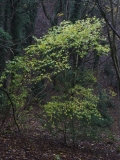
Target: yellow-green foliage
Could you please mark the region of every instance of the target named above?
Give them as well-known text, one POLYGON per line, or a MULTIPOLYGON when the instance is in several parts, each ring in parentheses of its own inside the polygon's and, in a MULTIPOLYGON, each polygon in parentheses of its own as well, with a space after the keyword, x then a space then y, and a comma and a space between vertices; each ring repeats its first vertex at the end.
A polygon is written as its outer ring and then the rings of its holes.
POLYGON ((68 94, 66 95, 59 96, 53 97, 52 101, 47 103, 44 107, 45 111, 47 117, 49 117, 49 122, 55 123, 57 121, 59 124, 66 123, 66 119, 67 121, 71 121, 73 119, 77 119, 78 121, 83 120, 88 124, 91 124, 91 121, 93 116, 97 118, 102 120, 102 118, 98 110, 97 109, 97 105, 99 98, 95 95, 93 93, 93 89, 89 88, 87 88, 87 89, 79 85, 77 85, 72 89, 70 89, 68 94))
POLYGON ((6 62, 8 63, 5 71, 1 77, 0 84, 1 87, 3 82, 6 79, 8 75, 12 75, 11 79, 10 84, 8 87, 8 89, 15 104, 18 107, 24 106, 27 98, 31 95, 32 91, 31 90, 32 85, 38 82, 43 79, 47 78, 50 79, 52 74, 53 75, 58 74, 58 73, 71 67, 69 63, 69 55, 72 54, 76 54, 76 53, 82 58, 87 55, 89 51, 96 50, 97 50, 99 54, 102 54, 108 52, 109 50, 108 46, 101 46, 100 41, 104 39, 101 36, 101 32, 102 24, 103 22, 96 18, 89 18, 85 20, 78 21, 74 24, 70 22, 66 21, 62 22, 60 26, 56 26, 49 30, 49 31, 45 36, 40 39, 36 39, 36 43, 27 47, 23 56, 16 56, 12 61, 6 62))
POLYGON ((44 122, 45 127, 54 133, 54 132, 59 133, 59 131, 62 131, 64 138, 65 143, 66 143, 66 139, 70 139, 70 137, 72 138, 73 142, 74 142, 77 137, 78 136, 79 136, 82 131, 82 127, 93 126, 97 125, 97 123, 93 121, 96 120, 101 123, 105 120, 102 117, 102 116, 98 110, 97 106, 99 99, 93 92, 93 89, 89 88, 86 88, 79 85, 76 85, 74 88, 70 89, 68 93, 67 94, 63 94, 60 96, 53 97, 52 101, 47 103, 44 107, 44 114, 46 121, 47 119, 46 123, 44 122))

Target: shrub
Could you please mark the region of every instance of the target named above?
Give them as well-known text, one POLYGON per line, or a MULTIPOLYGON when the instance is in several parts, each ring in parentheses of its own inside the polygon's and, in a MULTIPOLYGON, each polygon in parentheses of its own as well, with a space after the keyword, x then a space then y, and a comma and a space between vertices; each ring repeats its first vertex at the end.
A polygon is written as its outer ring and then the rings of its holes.
POLYGON ((103 119, 101 115, 97 109, 97 105, 99 98, 95 95, 93 93, 93 89, 89 88, 87 88, 87 89, 79 85, 76 85, 75 87, 69 90, 68 94, 65 94, 61 96, 55 97, 54 96, 52 101, 47 103, 44 107, 45 112, 45 116, 47 119, 46 127, 50 127, 49 129, 57 132, 62 131, 64 135, 64 140, 66 144, 66 137, 70 135, 71 135, 73 142, 74 142, 77 135, 79 135, 79 131, 81 130, 83 124, 84 125, 93 125, 93 118, 94 118, 100 121, 103 121, 103 119))

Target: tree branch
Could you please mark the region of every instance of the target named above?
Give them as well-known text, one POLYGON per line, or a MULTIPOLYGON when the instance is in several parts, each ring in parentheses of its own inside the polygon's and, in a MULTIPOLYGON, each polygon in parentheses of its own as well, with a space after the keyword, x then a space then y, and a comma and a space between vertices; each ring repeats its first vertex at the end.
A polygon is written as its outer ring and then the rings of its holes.
POLYGON ((18 124, 16 120, 15 113, 14 105, 8 93, 5 89, 0 88, 0 90, 4 92, 7 96, 11 104, 13 114, 13 118, 19 132, 20 132, 20 129, 18 124))
POLYGON ((100 5, 99 0, 97 0, 97 5, 101 13, 101 14, 103 17, 105 21, 112 30, 115 35, 120 39, 120 35, 109 21, 105 13, 102 8, 101 3, 100 5))

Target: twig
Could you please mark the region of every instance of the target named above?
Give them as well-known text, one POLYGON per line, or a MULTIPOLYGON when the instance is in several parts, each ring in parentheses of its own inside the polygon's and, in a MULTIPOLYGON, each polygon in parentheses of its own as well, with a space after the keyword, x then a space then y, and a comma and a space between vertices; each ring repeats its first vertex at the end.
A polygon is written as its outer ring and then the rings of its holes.
POLYGON ((14 105, 8 93, 5 89, 0 88, 1 91, 5 92, 7 96, 10 101, 12 109, 13 114, 13 118, 19 132, 20 132, 20 129, 18 124, 16 120, 15 113, 14 105))

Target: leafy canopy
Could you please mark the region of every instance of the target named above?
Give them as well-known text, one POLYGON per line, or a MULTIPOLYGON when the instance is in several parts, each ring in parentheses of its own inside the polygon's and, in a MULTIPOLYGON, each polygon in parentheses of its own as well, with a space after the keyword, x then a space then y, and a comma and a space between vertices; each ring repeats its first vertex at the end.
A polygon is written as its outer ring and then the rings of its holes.
POLYGON ((12 78, 10 83, 8 87, 8 90, 13 94, 11 94, 15 104, 19 107, 24 106, 27 97, 29 97, 32 93, 32 89, 31 89, 33 85, 34 84, 46 78, 51 79, 51 76, 55 75, 62 71, 70 68, 69 58, 70 54, 77 54, 82 58, 90 52, 88 51, 97 50, 99 54, 108 53, 109 49, 107 45, 103 46, 100 44, 101 40, 105 40, 104 39, 101 35, 101 30, 103 23, 102 21, 94 17, 95 18, 89 18, 85 20, 77 21, 74 24, 68 21, 65 21, 60 24, 60 26, 56 26, 49 30, 47 34, 43 37, 39 39, 36 39, 36 43, 27 47, 23 56, 17 56, 11 61, 7 62, 7 66, 5 70, 5 71, 1 77, 0 84, 1 87, 3 83, 3 82, 7 77, 8 74, 12 75, 12 78))

